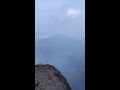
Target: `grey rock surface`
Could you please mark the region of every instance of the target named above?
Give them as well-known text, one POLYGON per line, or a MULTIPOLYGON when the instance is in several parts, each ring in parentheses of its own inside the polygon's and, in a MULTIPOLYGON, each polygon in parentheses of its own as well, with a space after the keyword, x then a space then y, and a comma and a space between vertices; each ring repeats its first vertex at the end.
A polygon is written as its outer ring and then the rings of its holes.
POLYGON ((35 65, 35 90, 71 90, 70 86, 69 85, 64 77, 60 72, 60 71, 57 70, 54 66, 46 64, 47 65, 35 65))

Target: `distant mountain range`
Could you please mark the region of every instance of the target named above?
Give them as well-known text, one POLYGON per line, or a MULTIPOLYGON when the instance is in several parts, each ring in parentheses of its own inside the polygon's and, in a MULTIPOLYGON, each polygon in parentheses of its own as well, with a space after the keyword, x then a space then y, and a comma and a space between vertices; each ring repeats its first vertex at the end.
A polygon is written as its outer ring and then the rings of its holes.
POLYGON ((83 88, 85 88, 84 84, 85 78, 85 47, 85 43, 84 39, 81 40, 69 37, 64 35, 58 34, 56 35, 55 35, 45 39, 37 39, 35 42, 35 62, 37 65, 40 61, 44 63, 45 63, 47 59, 49 65, 50 64, 51 64, 58 68, 63 74, 70 84, 72 90, 86 90, 83 88))
POLYGON ((55 35, 46 39, 38 39, 35 43, 35 55, 38 60, 38 57, 40 61, 40 59, 44 59, 45 58, 50 60, 51 59, 57 57, 57 58, 64 57, 66 58, 70 56, 75 57, 79 57, 80 59, 81 55, 82 57, 84 53, 83 53, 85 45, 84 46, 84 41, 75 39, 62 35, 58 34, 60 35, 55 35))

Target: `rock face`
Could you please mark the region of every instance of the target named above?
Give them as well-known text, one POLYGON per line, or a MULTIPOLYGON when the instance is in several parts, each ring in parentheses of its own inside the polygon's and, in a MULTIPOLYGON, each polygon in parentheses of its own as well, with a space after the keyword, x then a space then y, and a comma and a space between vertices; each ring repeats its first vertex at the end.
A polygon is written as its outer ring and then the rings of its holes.
POLYGON ((64 77, 54 66, 50 65, 46 64, 48 65, 35 65, 35 90, 71 90, 70 86, 69 85, 64 77))

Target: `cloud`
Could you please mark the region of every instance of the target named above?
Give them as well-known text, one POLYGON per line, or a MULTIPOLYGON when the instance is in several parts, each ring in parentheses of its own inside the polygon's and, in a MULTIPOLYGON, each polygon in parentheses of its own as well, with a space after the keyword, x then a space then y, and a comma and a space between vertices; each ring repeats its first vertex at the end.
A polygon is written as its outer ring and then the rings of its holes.
POLYGON ((70 9, 68 9, 66 15, 67 13, 67 16, 72 17, 75 18, 73 17, 77 17, 81 14, 80 10, 70 9))

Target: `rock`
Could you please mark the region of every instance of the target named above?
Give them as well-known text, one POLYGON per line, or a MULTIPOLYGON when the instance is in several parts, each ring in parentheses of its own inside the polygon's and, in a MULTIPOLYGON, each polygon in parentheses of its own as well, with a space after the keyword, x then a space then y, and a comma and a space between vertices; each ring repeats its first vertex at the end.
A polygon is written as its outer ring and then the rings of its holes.
POLYGON ((54 66, 46 64, 47 65, 35 65, 35 90, 71 90, 70 86, 69 85, 64 77, 54 66))

